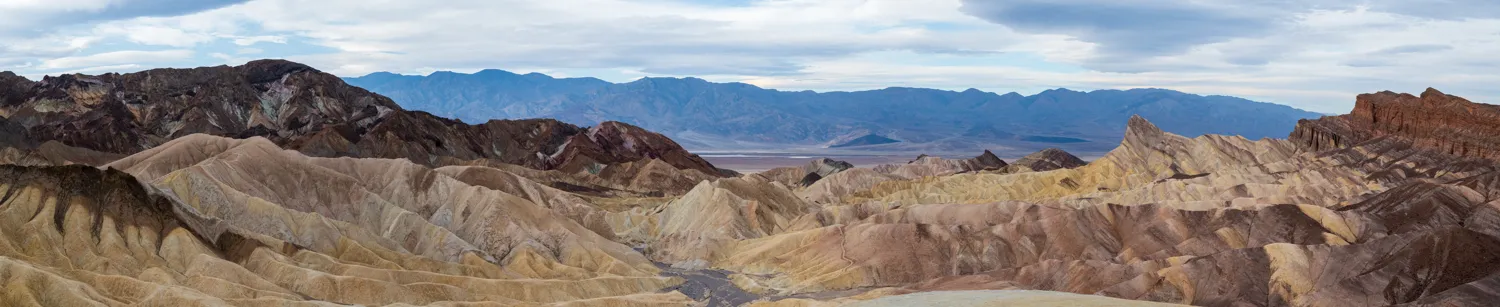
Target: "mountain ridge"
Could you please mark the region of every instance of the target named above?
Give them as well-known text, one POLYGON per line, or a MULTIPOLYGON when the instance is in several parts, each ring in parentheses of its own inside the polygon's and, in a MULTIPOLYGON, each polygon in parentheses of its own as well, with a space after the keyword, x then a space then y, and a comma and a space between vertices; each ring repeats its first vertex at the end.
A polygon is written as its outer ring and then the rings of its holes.
POLYGON ((418 110, 406 110, 388 98, 344 82, 340 78, 300 63, 281 60, 257 60, 238 66, 222 66, 181 69, 155 69, 126 74, 48 76, 39 82, 8 74, 0 75, 0 131, 0 146, 28 152, 49 141, 110 154, 130 155, 184 136, 199 133, 243 139, 261 136, 284 148, 319 157, 402 158, 427 166, 507 164, 584 176, 597 175, 607 167, 627 164, 646 165, 655 160, 670 166, 659 171, 695 172, 708 177, 719 176, 721 171, 664 135, 612 120, 585 128, 551 119, 490 120, 469 124, 418 110))
MULTIPOLYGON (((1080 91, 1063 88, 1046 90, 1030 96, 1012 92, 1002 94, 970 88, 962 91, 896 86, 860 91, 782 91, 739 82, 717 83, 694 77, 647 77, 617 84, 593 78, 554 78, 537 72, 523 75, 492 68, 475 73, 435 72, 424 76, 377 73, 345 79, 349 83, 386 95, 408 108, 474 121, 496 118, 552 118, 583 125, 610 120, 626 122, 668 135, 694 149, 732 149, 743 146, 776 148, 785 145, 821 147, 865 134, 877 134, 908 143, 895 147, 927 151, 932 148, 945 148, 957 153, 1013 147, 1021 154, 1060 145, 1079 152, 1102 152, 1118 141, 1127 118, 1137 114, 1152 118, 1166 130, 1185 135, 1238 134, 1252 139, 1286 136, 1297 120, 1322 116, 1288 106, 1219 95, 1199 95, 1158 88, 1080 91), (1000 131, 1004 137, 963 135, 974 127, 1000 131)), ((891 145, 869 148, 890 151, 891 145)))

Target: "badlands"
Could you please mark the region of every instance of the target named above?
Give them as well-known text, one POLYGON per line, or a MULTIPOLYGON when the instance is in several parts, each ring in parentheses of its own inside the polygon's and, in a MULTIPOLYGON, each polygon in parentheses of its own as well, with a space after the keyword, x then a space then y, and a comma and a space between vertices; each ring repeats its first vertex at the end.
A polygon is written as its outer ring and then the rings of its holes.
POLYGON ((1486 306, 1500 301, 1500 163, 1500 108, 1429 90, 1417 95, 1384 92, 1359 96, 1351 114, 1301 121, 1287 138, 1254 140, 1217 134, 1188 138, 1163 131, 1144 118, 1131 118, 1119 147, 1088 163, 1056 148, 1008 162, 987 151, 969 160, 922 156, 903 164, 864 166, 826 159, 747 175, 719 169, 660 134, 615 121, 585 128, 553 120, 495 120, 473 125, 412 110, 303 64, 266 59, 239 66, 149 70, 132 74, 68 75, 36 81, 0 72, 0 281, 0 306, 202 306, 427 305, 454 306, 1002 306, 1163 306, 1180 304, 1214 306, 1486 306))

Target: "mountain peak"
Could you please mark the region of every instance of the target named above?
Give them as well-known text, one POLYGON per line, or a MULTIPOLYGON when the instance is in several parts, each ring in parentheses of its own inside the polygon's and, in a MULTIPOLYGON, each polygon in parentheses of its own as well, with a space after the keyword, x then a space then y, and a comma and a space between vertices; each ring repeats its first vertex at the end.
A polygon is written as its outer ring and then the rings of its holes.
POLYGON ((386 71, 378 71, 374 72, 355 78, 371 78, 392 77, 397 77, 402 75, 386 71))
POLYGON ((1430 97, 1437 98, 1443 98, 1447 96, 1446 94, 1432 87, 1428 87, 1425 91, 1421 93, 1420 97, 1427 99, 1430 97))
POLYGON ((1133 134, 1154 135, 1164 133, 1158 127, 1143 117, 1137 114, 1132 116, 1128 121, 1126 130, 1127 134, 1133 134))
POLYGON ((1144 118, 1139 115, 1132 115, 1127 124, 1125 135, 1123 142, 1125 144, 1136 144, 1149 145, 1154 143, 1165 135, 1165 132, 1144 118))
POLYGON ((480 76, 503 76, 505 77, 518 76, 520 75, 509 71, 498 69, 485 69, 474 73, 473 75, 480 76))

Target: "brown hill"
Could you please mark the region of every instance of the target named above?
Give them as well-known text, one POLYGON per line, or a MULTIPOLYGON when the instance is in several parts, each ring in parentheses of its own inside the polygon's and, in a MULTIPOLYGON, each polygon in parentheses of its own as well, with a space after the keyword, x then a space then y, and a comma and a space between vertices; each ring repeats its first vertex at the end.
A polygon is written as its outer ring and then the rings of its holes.
POLYGON ((606 166, 649 159, 661 160, 676 168, 716 175, 720 173, 704 160, 682 149, 677 143, 661 135, 618 122, 607 122, 589 129, 553 120, 494 120, 478 124, 468 124, 416 111, 406 111, 385 97, 344 83, 340 78, 297 63, 279 60, 259 60, 235 67, 224 66, 187 69, 156 69, 126 74, 83 75, 79 74, 48 77, 36 83, 9 73, 0 75, 0 117, 5 117, 4 129, 21 130, 27 142, 58 141, 65 145, 116 154, 131 154, 161 145, 175 138, 197 133, 239 138, 261 136, 284 148, 295 149, 311 156, 401 158, 429 166, 464 164, 477 158, 538 169, 596 172, 606 166))

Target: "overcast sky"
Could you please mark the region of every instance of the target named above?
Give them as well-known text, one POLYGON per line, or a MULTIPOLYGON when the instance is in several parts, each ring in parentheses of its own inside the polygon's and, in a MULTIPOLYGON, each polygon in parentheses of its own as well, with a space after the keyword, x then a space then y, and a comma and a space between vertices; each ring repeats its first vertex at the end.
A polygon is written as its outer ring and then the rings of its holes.
POLYGON ((718 82, 738 81, 783 90, 858 90, 900 86, 1033 93, 1050 88, 1091 89, 1157 87, 1202 94, 1232 95, 1330 113, 1347 113, 1356 94, 1384 90, 1416 93, 1430 86, 1481 102, 1500 102, 1500 0, 1371 0, 1367 1, 1195 0, 551 0, 457 0, 435 1, 353 0, 0 0, 0 67, 33 78, 64 73, 131 72, 150 68, 237 65, 256 58, 282 58, 302 62, 343 77, 379 71, 421 75, 440 70, 471 72, 487 68, 624 82, 647 76, 695 76, 718 82))

